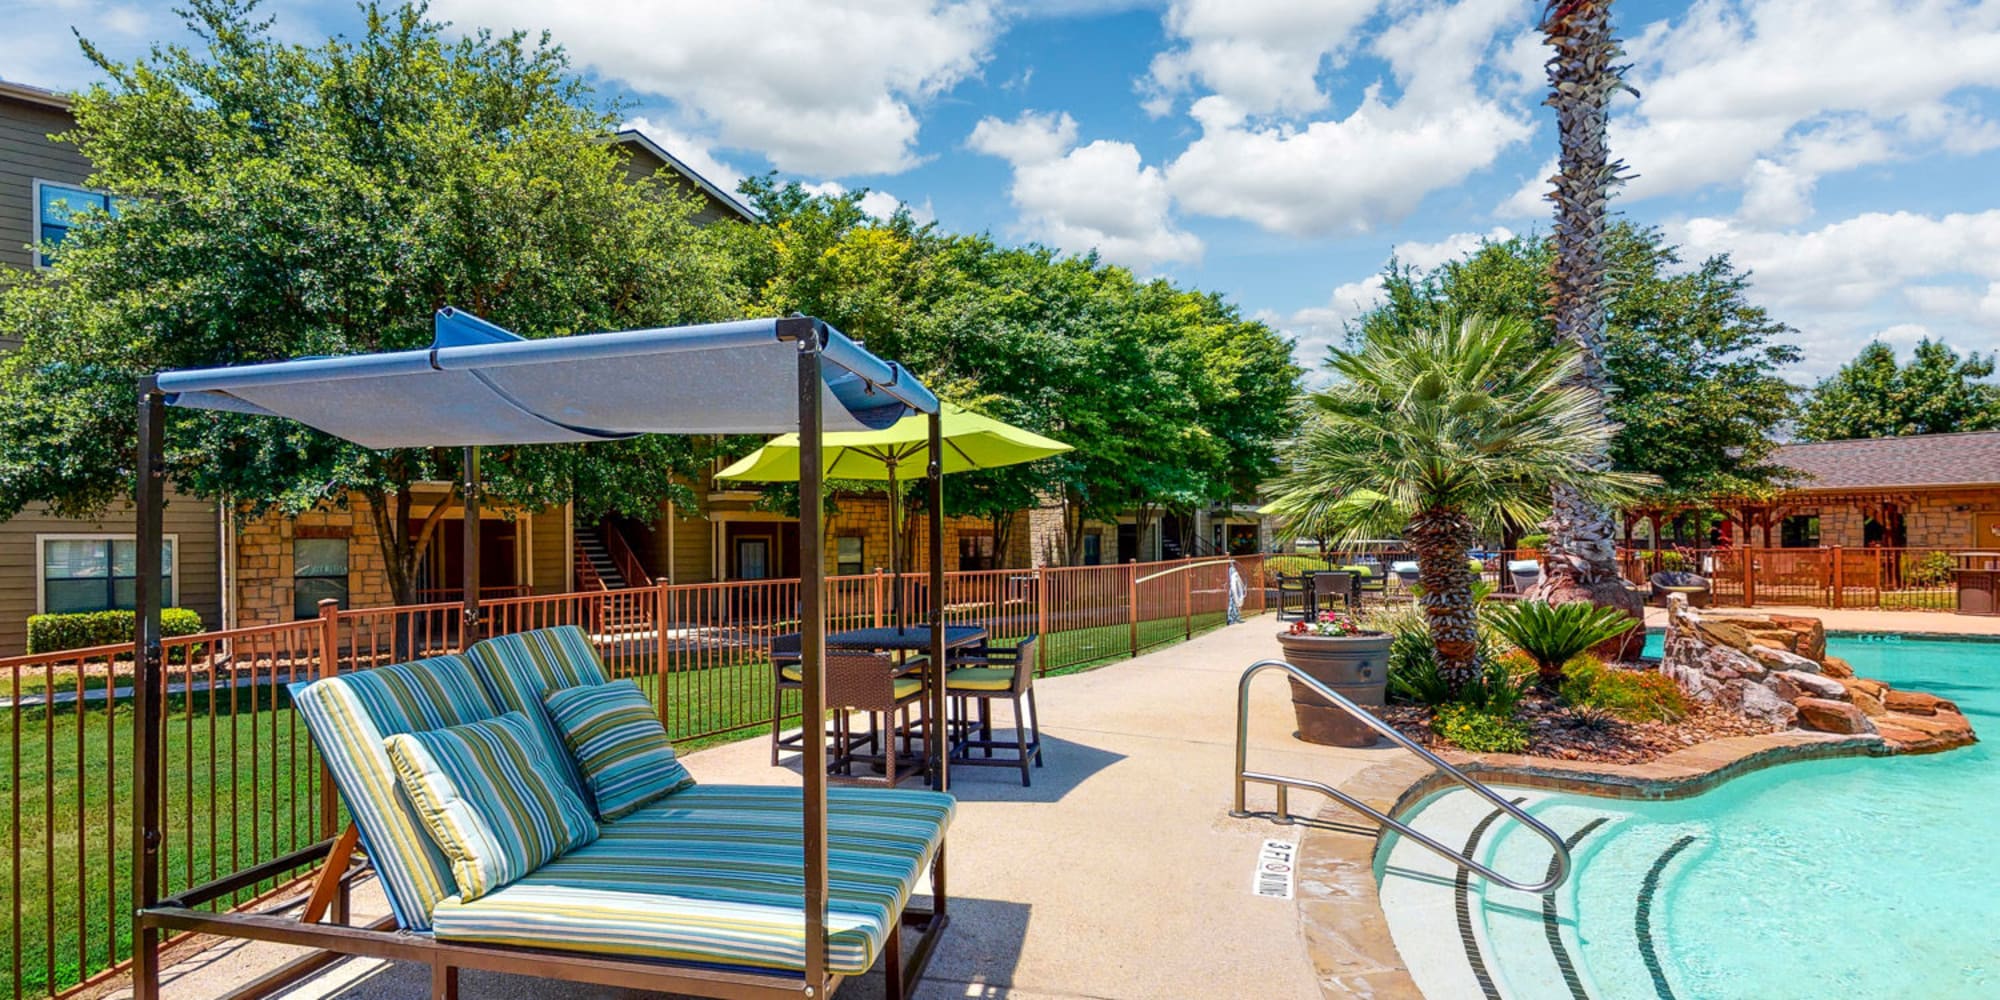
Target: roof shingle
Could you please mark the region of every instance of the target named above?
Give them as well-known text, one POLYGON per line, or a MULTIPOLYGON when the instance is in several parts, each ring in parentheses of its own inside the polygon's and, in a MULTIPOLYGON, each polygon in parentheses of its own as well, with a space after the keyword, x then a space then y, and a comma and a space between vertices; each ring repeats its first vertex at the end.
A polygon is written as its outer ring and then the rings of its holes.
POLYGON ((1894 487, 2000 485, 2000 431, 1973 432, 1788 444, 1780 446, 1772 457, 1774 463, 1806 474, 1797 487, 1806 490, 1862 489, 1894 487))

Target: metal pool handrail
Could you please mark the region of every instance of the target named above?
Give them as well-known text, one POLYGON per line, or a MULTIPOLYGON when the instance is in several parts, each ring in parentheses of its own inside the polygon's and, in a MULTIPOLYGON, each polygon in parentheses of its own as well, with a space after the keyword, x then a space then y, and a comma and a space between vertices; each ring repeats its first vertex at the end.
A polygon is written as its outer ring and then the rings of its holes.
POLYGON ((1571 868, 1571 853, 1560 835, 1524 810, 1292 664, 1275 658, 1256 662, 1243 673, 1239 685, 1233 817, 1243 818, 1251 815, 1245 806, 1247 784, 1253 781, 1272 785, 1276 789, 1278 822, 1289 822, 1288 789, 1293 788, 1318 792, 1372 818, 1462 868, 1504 887, 1537 895, 1555 889, 1567 879, 1571 868), (1247 768, 1247 749, 1250 685, 1257 675, 1268 670, 1280 670, 1381 735, 1424 759, 1457 783, 1478 794, 1546 841, 1554 851, 1555 865, 1546 879, 1536 883, 1523 883, 1507 877, 1333 787, 1312 780, 1252 771, 1247 768))

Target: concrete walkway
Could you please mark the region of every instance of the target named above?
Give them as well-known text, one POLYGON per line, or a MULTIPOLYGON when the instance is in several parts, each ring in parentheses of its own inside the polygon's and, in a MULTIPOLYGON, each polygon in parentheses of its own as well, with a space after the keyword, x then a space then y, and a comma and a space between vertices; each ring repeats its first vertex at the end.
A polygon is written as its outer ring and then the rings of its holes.
MULTIPOLYGON (((958 769, 952 783, 963 804, 949 841, 952 922, 931 967, 923 998, 1096 998, 1245 997, 1316 1000, 1323 994, 1309 959, 1296 903, 1252 895, 1253 867, 1264 838, 1298 841, 1298 830, 1228 816, 1233 764, 1236 682, 1250 662, 1277 654, 1274 620, 1267 616, 1093 672, 1037 681, 1047 759, 1027 789, 1009 769, 958 769)), ((1327 750, 1295 741, 1285 684, 1267 676, 1253 695, 1252 766, 1336 784, 1396 750, 1327 750)), ((237 943, 204 951, 170 968, 167 997, 214 996, 295 953, 285 948, 237 943)), ((426 968, 346 961, 289 995, 300 998, 417 999, 429 993, 426 968)), ((691 754, 686 763, 701 781, 713 783, 793 783, 797 772, 768 766, 768 744, 760 738, 691 754)), ((590 989, 515 977, 466 973, 464 997, 631 997, 630 991, 590 989)), ((845 985, 840 997, 879 997, 879 974, 845 985)), ((385 912, 377 893, 357 899, 358 911, 385 912)), ((1270 809, 1268 793, 1250 806, 1270 809)), ((1318 809, 1301 798, 1295 810, 1318 809)))

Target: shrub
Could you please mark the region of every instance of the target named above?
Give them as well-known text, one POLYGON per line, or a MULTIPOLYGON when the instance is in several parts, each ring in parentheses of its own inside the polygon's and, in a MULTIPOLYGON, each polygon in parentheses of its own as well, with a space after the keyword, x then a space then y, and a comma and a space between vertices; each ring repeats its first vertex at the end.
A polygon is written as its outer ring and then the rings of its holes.
POLYGON ((1956 562, 1950 554, 1938 550, 1924 554, 1905 571, 1905 581, 1910 587, 1927 588, 1945 586, 1953 581, 1956 562))
POLYGON ((1492 712, 1467 705, 1449 705, 1438 709, 1431 723, 1434 734, 1463 750, 1476 753, 1500 752, 1505 753, 1518 753, 1527 749, 1530 739, 1527 726, 1507 713, 1492 712))
POLYGON ((1553 605, 1540 601, 1520 601, 1493 608, 1488 617, 1492 628, 1533 660, 1544 684, 1552 690, 1561 684, 1563 665, 1598 644, 1623 635, 1639 623, 1621 610, 1580 602, 1553 605))
POLYGON ((1388 694, 1396 700, 1433 707, 1458 704, 1509 715, 1524 697, 1533 676, 1531 671, 1524 674, 1498 647, 1489 631, 1480 630, 1478 662, 1483 666, 1474 679, 1455 692, 1439 670, 1435 649, 1421 613, 1410 606, 1376 612, 1366 620, 1369 628, 1389 633, 1393 637, 1388 660, 1388 694))
POLYGON ((1689 566, 1689 560, 1685 554, 1677 550, 1667 550, 1659 554, 1659 564, 1662 571, 1673 572, 1679 572, 1687 570, 1689 566))
POLYGON ((1520 536, 1517 541, 1519 549, 1526 550, 1541 550, 1546 548, 1550 536, 1545 533, 1532 533, 1520 536))
POLYGON ((1624 669, 1607 665, 1593 656, 1578 656, 1564 665, 1559 697, 1566 705, 1589 712, 1601 712, 1628 722, 1679 721, 1690 711, 1686 695, 1672 679, 1656 671, 1624 669))
MULTIPOLYGON (((128 610, 111 610, 94 612, 31 615, 27 621, 27 652, 33 654, 118 644, 129 644, 133 640, 136 624, 135 612, 128 610)), ((162 610, 162 638, 193 635, 205 630, 198 612, 183 608, 167 608, 162 610)))

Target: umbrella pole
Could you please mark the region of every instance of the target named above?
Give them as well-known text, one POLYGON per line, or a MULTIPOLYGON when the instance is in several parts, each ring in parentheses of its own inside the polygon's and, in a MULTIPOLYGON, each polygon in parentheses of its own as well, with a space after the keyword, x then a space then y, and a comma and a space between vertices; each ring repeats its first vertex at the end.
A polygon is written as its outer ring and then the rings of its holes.
POLYGON ((901 576, 900 539, 901 517, 896 462, 892 455, 885 463, 887 469, 890 517, 889 543, 890 565, 892 576, 892 622, 899 631, 905 624, 904 614, 903 583, 901 576))

